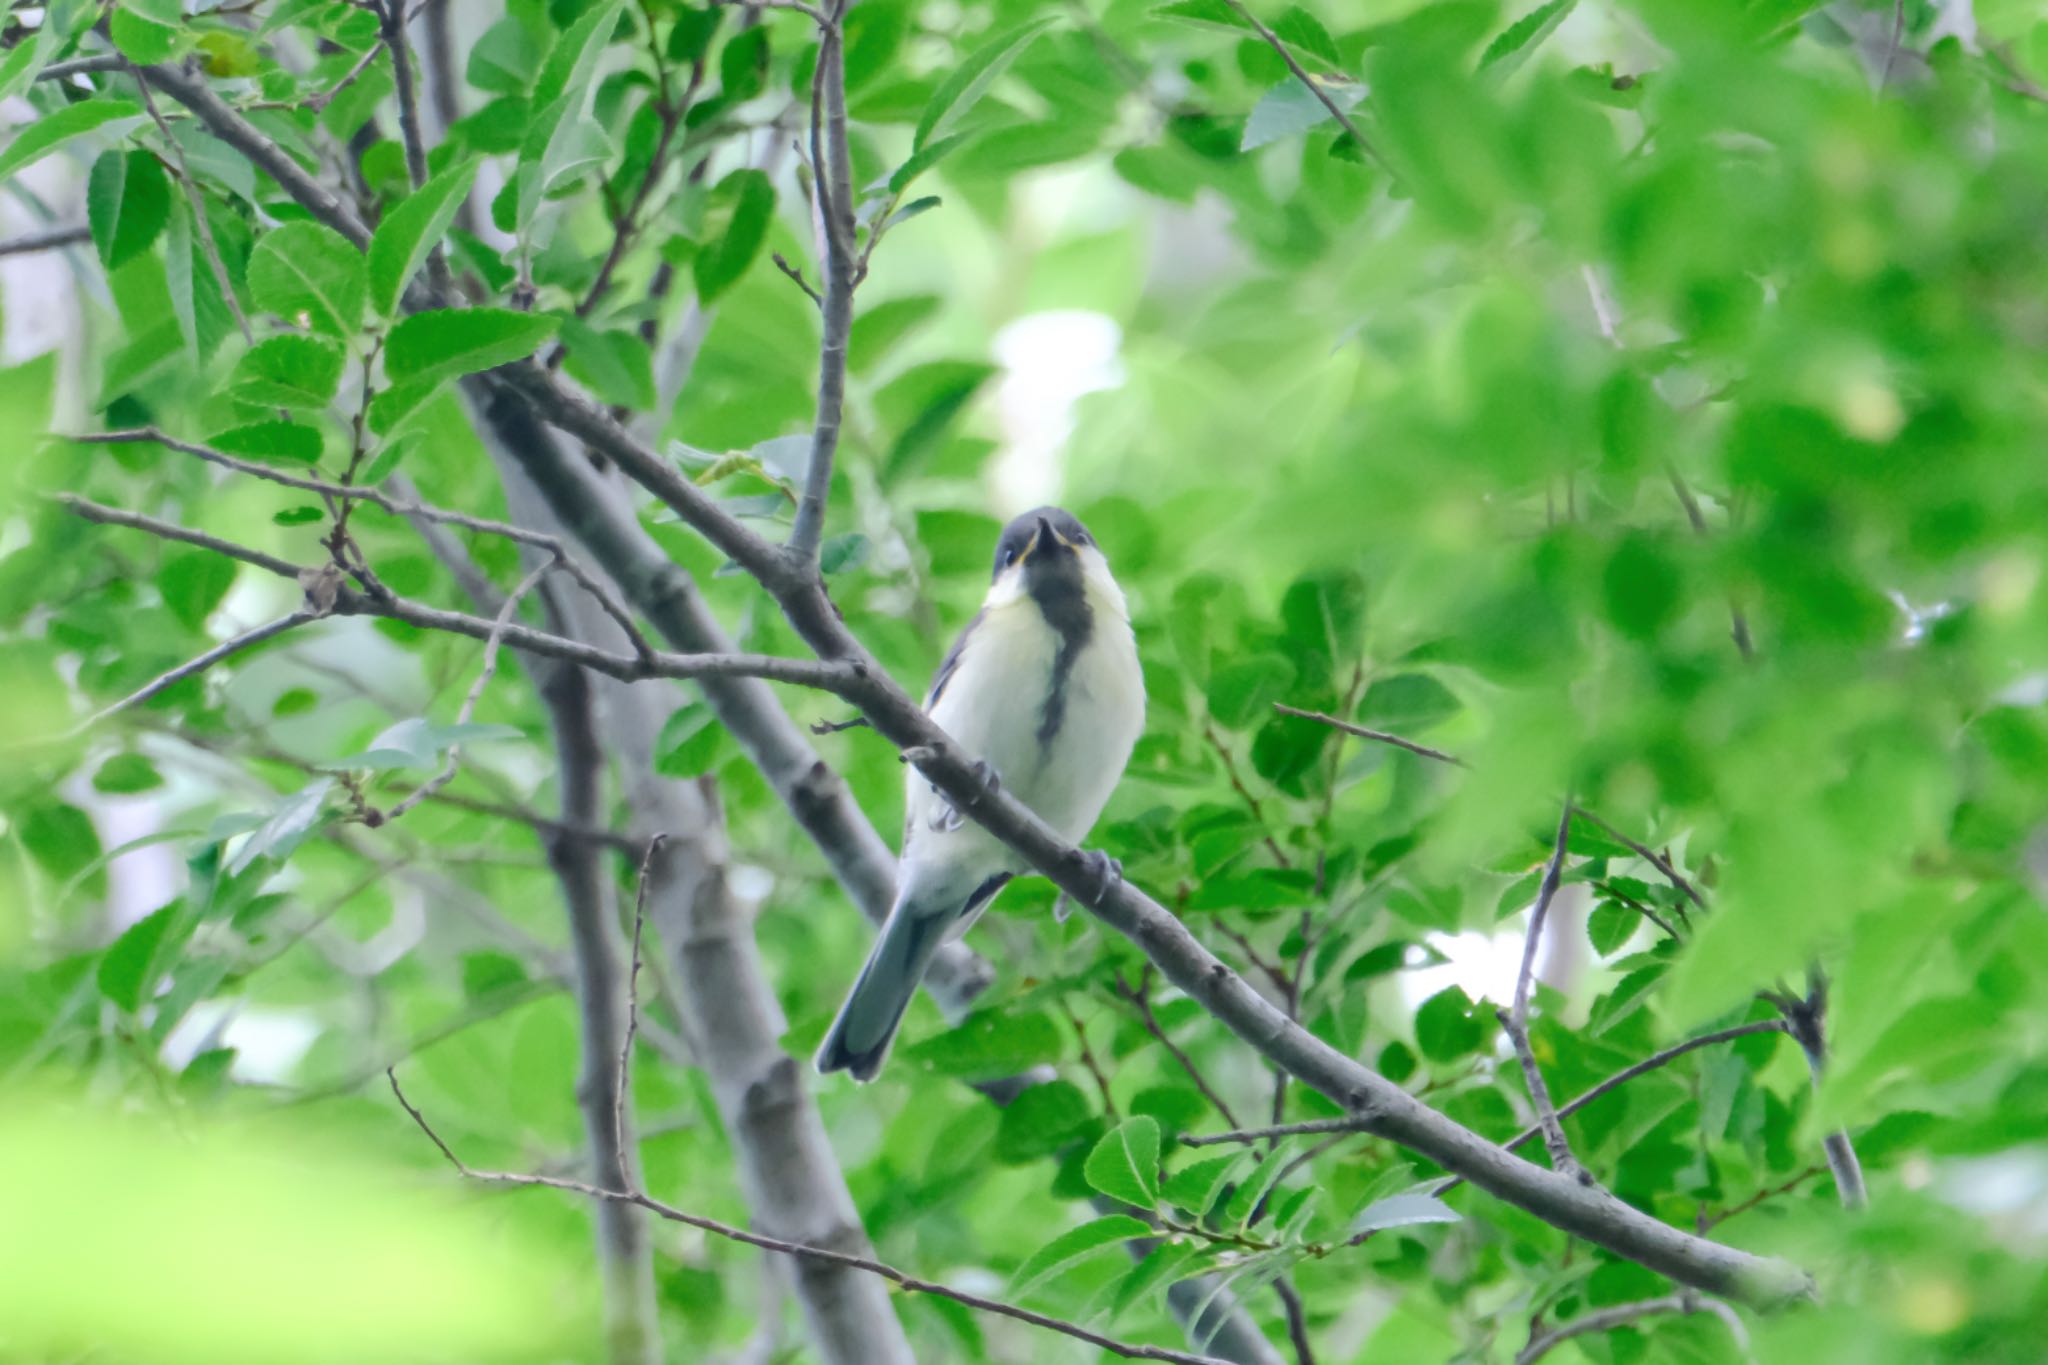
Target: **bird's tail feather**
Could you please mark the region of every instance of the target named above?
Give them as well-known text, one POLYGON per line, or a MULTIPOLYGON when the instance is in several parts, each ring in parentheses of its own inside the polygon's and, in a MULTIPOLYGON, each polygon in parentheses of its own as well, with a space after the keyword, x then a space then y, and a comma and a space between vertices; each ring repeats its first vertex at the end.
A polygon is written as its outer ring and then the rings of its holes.
POLYGON ((815 1064, 821 1074, 847 1069, 858 1082, 872 1080, 885 1060, 911 1000, 956 916, 915 912, 909 905, 897 904, 816 1055, 815 1064))

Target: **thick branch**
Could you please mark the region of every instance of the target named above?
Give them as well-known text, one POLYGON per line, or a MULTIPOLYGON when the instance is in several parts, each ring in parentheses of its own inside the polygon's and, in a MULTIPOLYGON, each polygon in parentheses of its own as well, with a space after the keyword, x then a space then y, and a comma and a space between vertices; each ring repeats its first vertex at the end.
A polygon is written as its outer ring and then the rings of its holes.
MULTIPOLYGON (((622 1193, 639 1187, 630 1103, 615 1063, 625 1044, 625 991, 619 972, 616 906, 601 847, 588 841, 559 834, 548 839, 548 857, 562 891, 568 922, 579 1014, 580 1071, 576 1094, 592 1162, 592 1179, 599 1187, 622 1193)), ((603 1280, 608 1358, 614 1365, 656 1365, 662 1359, 650 1242, 641 1211, 628 1202, 607 1199, 597 1205, 598 1257, 603 1280)), ((604 752, 597 732, 590 678, 578 667, 551 667, 541 687, 554 735, 563 822, 579 826, 602 824, 604 752)))

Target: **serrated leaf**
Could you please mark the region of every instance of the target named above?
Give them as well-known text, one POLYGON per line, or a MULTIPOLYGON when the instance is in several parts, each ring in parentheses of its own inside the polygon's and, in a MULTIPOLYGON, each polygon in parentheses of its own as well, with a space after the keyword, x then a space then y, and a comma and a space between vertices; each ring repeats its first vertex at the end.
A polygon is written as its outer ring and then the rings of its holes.
POLYGON ((370 304, 383 317, 394 318, 406 286, 451 225, 474 182, 479 162, 473 157, 435 176, 387 213, 373 235, 367 257, 370 304))
POLYGON ((1596 952, 1604 958, 1622 949, 1635 935, 1643 922, 1637 911, 1617 900, 1602 900, 1588 916, 1587 925, 1588 936, 1596 952))
POLYGON ((1120 1316, 1149 1293, 1181 1277, 1192 1261, 1208 1256, 1209 1248, 1200 1243, 1188 1241, 1166 1241, 1156 1247, 1115 1285, 1110 1295, 1110 1312, 1113 1318, 1120 1316))
POLYGON ((1194 1219, 1199 1220, 1207 1215, 1234 1172, 1243 1162, 1247 1153, 1240 1151, 1195 1162, 1169 1175, 1163 1187, 1163 1197, 1167 1203, 1187 1211, 1194 1219))
POLYGON ((300 321, 312 331, 343 339, 353 336, 360 326, 366 291, 365 265, 361 253, 334 230, 312 221, 288 222, 258 240, 248 265, 248 287, 257 305, 283 318, 300 321))
POLYGON ((132 1013, 139 1008, 145 992, 160 974, 152 970, 165 936, 181 904, 175 901, 158 909, 129 926, 102 954, 96 977, 96 983, 102 996, 125 1012, 132 1013))
POLYGON ((236 575, 235 561, 209 551, 195 550, 177 555, 167 560, 156 576, 156 582, 166 606, 183 625, 194 632, 203 629, 206 620, 224 598, 236 575))
POLYGON ((98 128, 121 121, 142 118, 145 112, 138 104, 124 99, 103 96, 73 104, 38 118, 22 127, 0 155, 0 181, 8 179, 67 141, 98 128))
POLYGON ((1349 1224, 1348 1235, 1430 1223, 1450 1223, 1460 1221, 1462 1216, 1432 1195, 1418 1191, 1389 1196, 1369 1204, 1349 1224))
POLYGON ((1156 1119, 1141 1116, 1128 1119, 1102 1138, 1089 1153, 1082 1172, 1089 1185, 1102 1194, 1132 1206, 1149 1209, 1157 1203, 1160 1132, 1156 1119))
POLYGON ((1336 43, 1320 20, 1313 14, 1299 5, 1291 5, 1272 25, 1274 34, 1298 55, 1308 55, 1331 67, 1341 67, 1342 63, 1336 43))
POLYGON ((1548 0, 1543 4, 1524 15, 1489 44, 1480 57, 1478 67, 1496 79, 1503 80, 1517 69, 1554 33, 1575 8, 1577 0, 1548 0))
POLYGON ((1286 1146, 1280 1145, 1264 1155, 1255 1169, 1232 1193, 1221 1214, 1227 1224, 1242 1228, 1250 1225, 1260 1212, 1261 1206, 1273 1188, 1286 1172, 1292 1158, 1286 1146))
POLYGON ((269 420, 239 426, 220 432, 209 438, 208 444, 224 453, 261 459, 313 464, 319 461, 323 448, 322 436, 317 429, 306 424, 281 420, 269 420))
MULTIPOLYGON (((1333 117, 1326 104, 1301 82, 1290 78, 1267 91, 1254 107, 1247 121, 1240 145, 1240 151, 1250 151, 1282 138, 1313 128, 1333 117)), ((1365 86, 1351 82, 1319 81, 1318 86, 1337 107, 1348 113, 1366 97, 1365 86)))
POLYGON ((965 116, 1024 49, 1054 22, 1048 15, 1001 33, 965 57, 934 93, 920 116, 913 143, 918 150, 947 132, 965 116))
POLYGON ((499 308, 441 309, 409 316, 397 324, 386 339, 385 372, 396 383, 429 381, 488 369, 527 357, 556 331, 560 321, 554 317, 499 308))
POLYGON ((94 245, 103 265, 112 271, 150 247, 167 222, 171 205, 170 182, 154 156, 143 150, 109 150, 96 160, 87 179, 87 218, 94 245))
POLYGON ((114 11, 109 21, 108 32, 116 48, 130 61, 143 65, 165 62, 173 56, 177 49, 179 32, 176 26, 146 17, 126 5, 114 11))
POLYGON ((1125 1241, 1154 1235, 1154 1230, 1142 1221, 1125 1214, 1111 1214, 1068 1230, 1041 1246, 1028 1257, 1013 1276, 1010 1291, 1011 1297, 1021 1297, 1037 1285, 1062 1269, 1099 1250, 1125 1241))
POLYGON ((230 382, 235 397, 251 404, 292 408, 315 408, 324 406, 336 393, 345 361, 341 347, 304 336, 284 335, 267 339, 248 351, 237 365, 230 382))

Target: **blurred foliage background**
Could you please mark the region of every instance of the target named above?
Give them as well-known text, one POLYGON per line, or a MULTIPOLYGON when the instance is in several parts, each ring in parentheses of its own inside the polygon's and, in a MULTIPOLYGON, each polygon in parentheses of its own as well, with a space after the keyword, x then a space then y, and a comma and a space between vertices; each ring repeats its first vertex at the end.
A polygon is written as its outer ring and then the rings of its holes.
MULTIPOLYGON (((1693 1053, 1572 1116, 1575 1150, 1618 1195, 1679 1225, 1809 1266, 1822 1301, 1747 1324, 1759 1360, 2037 1361, 2048 1334, 2048 590, 2048 396, 2040 361, 2048 330, 2048 18, 2037 3, 1554 0, 1538 9, 1330 0, 1253 7, 1372 144, 1362 151, 1227 0, 858 0, 847 23, 855 184, 903 170, 962 63, 988 77, 947 112, 948 153, 902 189, 857 300, 849 420, 825 548, 835 600, 897 678, 916 688, 976 606, 1002 519, 1056 499, 1091 525, 1131 598, 1150 691, 1149 731, 1094 842, 1329 1041, 1494 1139, 1525 1125, 1528 1099, 1495 1022, 1565 793, 1612 827, 1576 822, 1533 1041, 1560 1098, 1699 1030, 1774 1017, 1757 992, 1829 978, 1824 1074, 1777 1032, 1693 1053), (1274 712, 1274 702, 1333 714, 1455 754, 1463 769, 1274 712), (1845 1214, 1820 1152, 1831 1130, 1853 1135, 1871 1207, 1845 1214), (1611 831, 1663 852, 1702 894, 1695 906, 1611 831)), ((308 498, 149 446, 85 447, 41 433, 153 424, 196 439, 252 422, 241 340, 146 117, 92 126, 84 84, 32 79, 37 65, 96 49, 87 8, 9 16, 7 233, 90 219, 91 240, 4 264, 6 499, 1 531, 0 1064, 3 1351, 18 1359, 600 1359, 588 1209, 566 1194, 456 1192, 378 1075, 394 1063, 443 1136, 476 1165, 563 1174, 584 1161, 563 908, 529 812, 556 807, 546 713, 516 670, 500 671, 447 795, 374 829, 353 818, 349 783, 386 806, 437 768, 479 661, 476 642, 354 619, 294 632, 79 735, 76 721, 237 631, 291 609, 296 590, 198 551, 76 521, 47 499, 69 489, 313 563, 325 516, 308 498), (262 1260, 281 1257, 324 1288, 253 1319, 262 1260), (243 1285, 220 1303, 165 1291, 172 1263, 243 1285)), ((640 421, 739 513, 783 521, 813 415, 817 312, 771 256, 818 277, 799 154, 817 42, 803 14, 649 0, 600 51, 594 160, 509 237, 504 200, 546 57, 587 8, 573 0, 447 0, 461 88, 433 168, 484 157, 474 214, 449 239, 457 269, 566 318, 590 291, 658 134, 657 79, 691 100, 611 289, 565 328, 571 378, 640 421)), ((1333 1114, 1147 973, 1137 952, 1030 881, 1011 887, 972 936, 1000 977, 961 1030, 922 1001, 877 1084, 817 1086, 834 1147, 882 1260, 997 1296, 1086 1209, 1095 1141, 1137 1115, 1164 1134, 1168 1203, 1187 1207, 1177 1135, 1229 1127, 1156 1029, 1244 1125, 1333 1114), (1044 1065, 1059 1076, 1003 1110, 960 1083, 1044 1065)), ((1289 1275, 1321 1361, 1509 1361, 1542 1324, 1668 1292, 1661 1279, 1468 1189, 1446 1196, 1459 1221, 1398 1227, 1343 1249, 1359 1211, 1436 1173, 1382 1141, 1284 1140, 1271 1197, 1227 1240, 1148 1272, 1107 1248, 1021 1290, 1025 1303, 1138 1340, 1184 1342, 1160 1295, 1167 1275, 1223 1267, 1277 1348, 1287 1336, 1272 1276, 1289 1275)), ((260 124, 378 213, 406 191, 386 58, 337 88, 376 39, 348 5, 283 1, 193 13, 123 0, 111 40, 140 61, 190 53, 260 124)), ((813 1047, 870 936, 753 767, 697 702, 661 730, 660 771, 713 782, 796 1056, 813 1047)), ((777 1268, 747 1248, 660 1226, 655 1271, 670 1359, 810 1359, 777 1268)), ((677 1206, 745 1225, 727 1136, 685 1055, 655 1047, 634 1075, 647 1189, 677 1206)), ((505 498, 462 405, 444 391, 385 446, 430 502, 501 516, 505 498)), ((185 119, 174 126, 238 290, 254 243, 303 213, 185 119)), ((1076 1343, 908 1294, 895 1302, 922 1360, 1090 1360, 1076 1343)), ((749 649, 804 653, 765 597, 651 507, 644 521, 749 649)), ((1665 1314, 1558 1348, 1600 1363, 1742 1359, 1715 1315, 1665 1314)), ((455 605, 456 586, 404 522, 366 510, 352 528, 383 581, 455 605)), ((899 821, 901 764, 858 729, 817 741, 882 831, 899 821)), ((349 455, 348 402, 306 414, 330 478, 349 455)), ((471 553, 505 585, 518 576, 511 545, 476 537, 471 553)), ((676 1033, 659 979, 645 997, 656 1040, 676 1033)), ((840 719, 829 698, 785 693, 800 720, 840 719)))

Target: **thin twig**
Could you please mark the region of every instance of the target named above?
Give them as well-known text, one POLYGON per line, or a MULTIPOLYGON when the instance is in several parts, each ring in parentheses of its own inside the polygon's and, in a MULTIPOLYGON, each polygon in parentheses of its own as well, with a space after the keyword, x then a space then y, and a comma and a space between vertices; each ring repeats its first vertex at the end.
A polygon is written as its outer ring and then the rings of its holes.
POLYGON ((64 737, 69 738, 81 735, 119 712, 144 703, 178 682, 203 672, 217 663, 255 645, 319 618, 319 613, 302 609, 235 636, 200 655, 159 675, 140 688, 79 722, 64 737))
MULTIPOLYGON (((1808 972, 1808 992, 1803 998, 1766 991, 1765 997, 1778 1007, 1787 1024, 1789 1033, 1800 1045, 1808 1063, 1811 1079, 1816 1091, 1821 1084, 1826 1059, 1825 1030, 1827 979, 1817 966, 1808 972)), ((1837 1186, 1838 1194, 1844 1208, 1853 1212, 1867 1207, 1868 1195, 1859 1159, 1847 1131, 1837 1130, 1823 1137, 1823 1150, 1837 1186)))
POLYGON ((1284 869, 1293 865, 1270 831, 1262 805, 1243 781, 1232 753, 1213 723, 1204 722, 1204 739, 1218 755, 1229 783, 1246 807, 1260 829, 1263 840, 1278 866, 1284 869))
POLYGON ((1508 1034, 1525 1079, 1553 1169, 1574 1175, 1584 1183, 1591 1184, 1591 1174, 1574 1158, 1528 1037, 1527 1017, 1536 957, 1551 904, 1560 884, 1573 810, 1570 800, 1565 801, 1552 852, 1543 874, 1527 931, 1511 1010, 1496 1010, 1497 1017, 1508 1034))
POLYGON ((639 1028, 638 1005, 638 982, 642 960, 642 949, 647 897, 656 855, 668 837, 665 833, 656 833, 649 838, 639 866, 635 900, 630 962, 628 975, 626 1025, 617 1065, 617 1077, 614 1089, 613 1121, 615 1145, 622 1153, 625 1149, 625 1107, 630 1084, 632 1047, 639 1028))
POLYGON ((1362 151, 1398 180, 1393 168, 1383 155, 1363 134, 1347 112, 1333 100, 1324 85, 1309 74, 1278 35, 1261 21, 1239 0, 1224 0, 1278 55, 1290 72, 1325 108, 1336 121, 1354 140, 1362 151))
MULTIPOLYGON (((508 595, 500 609, 487 639, 479 674, 466 694, 454 721, 458 729, 469 724, 484 691, 495 675, 506 630, 511 624, 519 605, 555 564, 550 560, 542 560, 508 595)), ((448 745, 440 770, 384 813, 384 821, 395 820, 451 782, 459 769, 461 746, 459 742, 448 745)))
POLYGON ((212 550, 308 586, 315 607, 334 614, 375 616, 484 641, 499 632, 505 644, 540 656, 564 660, 628 682, 660 677, 688 680, 711 678, 756 678, 810 687, 837 695, 851 690, 863 675, 850 664, 737 653, 682 654, 655 651, 639 659, 515 623, 499 631, 493 621, 464 613, 444 610, 393 596, 374 598, 333 583, 336 571, 308 569, 221 538, 66 493, 55 500, 85 520, 139 530, 155 536, 212 550))
POLYGON ((1702 1233, 1754 1208, 1769 1200, 1791 1192, 1818 1176, 1829 1171, 1829 1167, 1824 1163, 1809 1166, 1781 1184, 1761 1189, 1743 1200, 1714 1215, 1703 1215, 1699 1221, 1702 1233))
POLYGON ((863 1271, 886 1279, 905 1291, 928 1294, 1074 1338, 1123 1358, 1173 1362, 1177 1365, 1229 1365, 1214 1357, 1118 1340, 1062 1319, 916 1277, 879 1261, 822 1247, 809 1246, 759 1234, 681 1210, 638 1191, 608 1191, 582 1181, 547 1176, 480 1170, 467 1166, 406 1097, 392 1069, 385 1072, 400 1106, 460 1175, 474 1181, 505 1186, 550 1188, 594 1199, 633 1204, 668 1221, 679 1223, 727 1240, 804 1260, 863 1271))
POLYGON ((816 417, 802 495, 796 512, 787 548, 788 559, 806 573, 816 572, 836 453, 842 429, 853 293, 856 285, 852 173, 848 141, 843 33, 839 22, 848 0, 835 0, 828 18, 821 18, 821 38, 813 87, 812 139, 816 190, 821 214, 824 288, 820 305, 822 320, 816 417))
POLYGON ((183 190, 195 219, 195 229, 217 286, 235 320, 246 344, 254 345, 253 330, 236 294, 213 233, 202 193, 191 175, 183 149, 154 101, 148 81, 144 79, 140 68, 127 64, 126 69, 135 79, 145 108, 166 145, 171 169, 183 190))
POLYGON ((368 502, 391 515, 456 526, 476 533, 494 535, 542 550, 592 596, 620 628, 639 656, 652 656, 653 650, 627 611, 589 569, 569 553, 558 537, 511 523, 466 514, 392 496, 378 488, 299 476, 174 437, 153 426, 74 435, 64 438, 82 444, 116 444, 155 443, 230 470, 271 483, 348 502, 368 502))
MULTIPOLYGON (((1578 1336, 1612 1330, 1652 1316, 1712 1311, 1713 1304, 1694 1293, 1683 1293, 1616 1305, 1594 1310, 1534 1338, 1515 1358, 1515 1365, 1530 1365, 1564 1342, 1578 1336)), ((1724 1319, 1746 1355, 1748 1343, 1740 1323, 1731 1313, 1724 1319)))
MULTIPOLYGON (((1148 962, 1140 977, 1139 985, 1135 988, 1128 985, 1119 970, 1116 977, 1117 992, 1138 1007, 1144 1027, 1170 1054, 1204 1097, 1227 1123, 1236 1128, 1238 1121, 1228 1103, 1210 1085, 1186 1053, 1171 1040, 1157 1019, 1150 1003, 1150 988, 1153 969, 1148 962)), ((1200 1145, 1192 1139, 1183 1139, 1193 1145, 1200 1145)))
POLYGON ((32 253, 84 244, 91 241, 91 230, 86 224, 52 229, 0 241, 0 257, 32 253))
POLYGON ((792 264, 779 251, 771 253, 771 258, 775 266, 798 286, 810 299, 816 305, 822 308, 824 300, 822 295, 805 278, 800 268, 792 264))
POLYGON ((1315 721, 1332 727, 1345 733, 1391 745, 1430 759, 1457 767, 1468 767, 1464 761, 1450 754, 1384 731, 1369 728, 1317 711, 1301 709, 1275 702, 1274 710, 1282 714, 1315 721))

